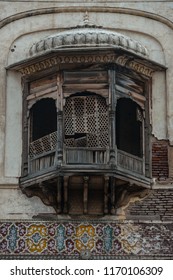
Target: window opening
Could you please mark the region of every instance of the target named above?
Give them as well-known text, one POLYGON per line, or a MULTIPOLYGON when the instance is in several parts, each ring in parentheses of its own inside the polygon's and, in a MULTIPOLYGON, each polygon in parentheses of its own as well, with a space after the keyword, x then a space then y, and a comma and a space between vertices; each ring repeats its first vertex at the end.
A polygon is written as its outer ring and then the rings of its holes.
POLYGON ((121 150, 136 156, 141 157, 142 157, 142 111, 138 105, 133 101, 129 99, 125 98, 122 98, 117 101, 116 118, 116 136, 117 148, 121 150))

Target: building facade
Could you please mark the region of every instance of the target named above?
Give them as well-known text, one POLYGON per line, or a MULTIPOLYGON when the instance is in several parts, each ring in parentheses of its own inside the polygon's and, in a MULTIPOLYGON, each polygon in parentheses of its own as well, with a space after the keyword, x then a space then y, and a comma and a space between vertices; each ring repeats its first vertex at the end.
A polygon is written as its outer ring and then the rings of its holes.
POLYGON ((1 258, 109 259, 152 258, 170 259, 173 255, 172 241, 173 237, 173 177, 173 110, 172 83, 173 65, 172 51, 173 31, 172 1, 122 1, 88 1, 84 3, 69 1, 38 1, 8 2, 4 1, 0 3, 1 9, 0 34, 1 32, 0 119, 0 253, 1 258))

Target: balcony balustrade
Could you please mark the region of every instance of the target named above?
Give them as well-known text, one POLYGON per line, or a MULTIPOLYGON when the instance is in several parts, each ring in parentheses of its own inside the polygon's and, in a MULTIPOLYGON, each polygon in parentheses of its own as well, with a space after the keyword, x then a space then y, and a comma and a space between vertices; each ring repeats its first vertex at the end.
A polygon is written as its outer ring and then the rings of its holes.
MULTIPOLYGON (((36 173, 42 171, 47 171, 52 168, 56 166, 57 137, 57 133, 56 131, 52 133, 34 141, 30 143, 29 150, 29 171, 31 174, 36 173)), ((97 166, 98 170, 101 169, 101 165, 109 166, 109 148, 89 147, 69 147, 64 144, 63 153, 63 159, 62 166, 81 165, 93 165, 97 166)), ((116 164, 118 169, 134 173, 135 174, 144 175, 144 159, 130 154, 121 150, 117 150, 116 155, 116 164)))

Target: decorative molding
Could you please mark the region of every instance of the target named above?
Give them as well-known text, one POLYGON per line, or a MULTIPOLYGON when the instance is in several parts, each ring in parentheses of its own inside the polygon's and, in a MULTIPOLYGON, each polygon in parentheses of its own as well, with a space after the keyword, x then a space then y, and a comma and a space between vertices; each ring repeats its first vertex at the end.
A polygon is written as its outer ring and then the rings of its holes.
POLYGON ((137 72, 149 77, 151 77, 154 72, 154 70, 150 69, 150 68, 143 65, 137 62, 133 61, 131 61, 130 63, 129 61, 128 67, 131 69, 136 71, 137 72))
POLYGON ((96 64, 115 63, 119 65, 124 66, 135 71, 148 77, 151 77, 154 71, 154 70, 138 62, 132 61, 131 60, 127 55, 120 55, 113 53, 107 53, 109 54, 96 55, 96 54, 64 55, 57 55, 43 60, 39 62, 34 63, 31 65, 20 68, 18 66, 18 71, 23 75, 30 75, 54 67, 60 64, 72 64, 76 63, 85 64, 95 63, 96 64))

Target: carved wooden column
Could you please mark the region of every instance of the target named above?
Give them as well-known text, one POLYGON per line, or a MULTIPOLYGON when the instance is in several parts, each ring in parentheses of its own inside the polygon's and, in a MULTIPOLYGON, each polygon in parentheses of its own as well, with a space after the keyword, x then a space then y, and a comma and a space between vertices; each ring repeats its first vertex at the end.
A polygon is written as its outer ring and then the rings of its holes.
POLYGON ((83 193, 83 202, 84 206, 83 209, 83 213, 86 214, 88 213, 88 184, 89 178, 88 176, 84 176, 83 180, 84 178, 83 193))
POLYGON ((69 176, 64 176, 64 185, 63 183, 64 191, 64 207, 63 211, 65 214, 68 213, 68 186, 69 176))
POLYGON ((109 182, 109 178, 110 177, 106 176, 104 178, 104 214, 108 214, 108 194, 109 182))
POLYGON ((58 111, 57 114, 57 161, 58 165, 62 165, 61 164, 63 160, 63 115, 62 111, 58 111))
POLYGON ((58 89, 57 94, 57 162, 59 166, 62 164, 63 158, 63 101, 62 84, 62 76, 60 72, 58 72, 57 77, 57 85, 58 89))
POLYGON ((28 84, 23 78, 22 82, 23 88, 23 122, 23 145, 22 162, 22 176, 24 176, 28 175, 28 156, 28 127, 29 111, 27 105, 28 86, 28 84))
POLYGON ((151 140, 151 133, 150 116, 149 109, 150 105, 150 94, 149 96, 150 90, 150 86, 148 82, 145 87, 145 95, 146 99, 145 112, 144 129, 144 137, 143 141, 145 141, 145 146, 144 144, 145 152, 144 150, 145 161, 144 159, 145 165, 145 176, 151 178, 152 176, 151 159, 152 155, 151 140))
POLYGON ((57 182, 57 212, 58 214, 62 212, 62 178, 59 176, 58 175, 57 182))
POLYGON ((116 133, 115 116, 116 106, 115 89, 115 68, 114 70, 113 66, 111 70, 109 70, 109 95, 110 100, 109 115, 110 136, 110 164, 115 165, 116 163, 116 133))
POLYGON ((114 177, 110 177, 110 181, 111 193, 111 214, 115 214, 115 209, 116 211, 115 206, 115 186, 116 188, 115 182, 115 178, 114 177))

